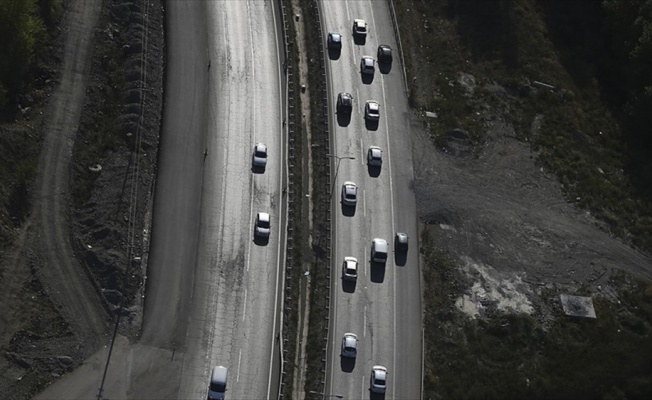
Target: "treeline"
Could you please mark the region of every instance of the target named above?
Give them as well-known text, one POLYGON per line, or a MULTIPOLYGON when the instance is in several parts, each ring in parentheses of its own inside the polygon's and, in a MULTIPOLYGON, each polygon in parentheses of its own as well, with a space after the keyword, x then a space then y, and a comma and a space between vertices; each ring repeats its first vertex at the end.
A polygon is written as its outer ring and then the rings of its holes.
POLYGON ((627 173, 645 196, 652 197, 652 112, 652 0, 577 0, 569 1, 537 0, 546 14, 548 28, 553 36, 556 46, 562 53, 564 64, 579 84, 584 79, 597 79, 605 102, 613 114, 619 121, 627 151, 627 173))
POLYGON ((0 109, 4 117, 10 116, 16 110, 17 96, 27 88, 38 68, 38 52, 50 45, 50 33, 54 32, 62 10, 62 0, 0 0, 0 109))
POLYGON ((652 99, 652 0, 536 0, 529 2, 522 0, 448 0, 446 4, 450 17, 457 20, 461 36, 476 57, 501 59, 506 68, 520 69, 519 60, 528 50, 522 48, 528 41, 523 38, 524 32, 516 32, 517 21, 527 4, 534 5, 542 15, 556 51, 565 67, 579 86, 597 81, 602 95, 602 100, 617 119, 622 130, 622 140, 627 150, 626 157, 627 172, 635 186, 648 198, 652 197, 652 99))

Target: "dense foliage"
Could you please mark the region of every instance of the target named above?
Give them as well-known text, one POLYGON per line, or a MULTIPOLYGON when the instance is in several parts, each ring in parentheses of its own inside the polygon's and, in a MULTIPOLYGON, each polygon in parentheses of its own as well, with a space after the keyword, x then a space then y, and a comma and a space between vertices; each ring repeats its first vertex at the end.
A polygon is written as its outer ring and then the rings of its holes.
POLYGON ((15 96, 23 91, 36 68, 37 53, 41 47, 48 45, 49 38, 48 31, 55 29, 56 23, 61 10, 61 0, 0 0, 0 109, 7 112, 6 108, 16 102, 15 96))

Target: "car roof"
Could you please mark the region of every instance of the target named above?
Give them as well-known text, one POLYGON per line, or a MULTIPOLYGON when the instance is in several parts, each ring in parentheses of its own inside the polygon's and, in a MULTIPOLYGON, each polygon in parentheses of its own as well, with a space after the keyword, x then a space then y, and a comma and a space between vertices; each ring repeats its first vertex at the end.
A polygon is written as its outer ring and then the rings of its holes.
POLYGON ((373 366, 373 370, 374 370, 376 374, 376 378, 382 379, 386 377, 385 376, 387 372, 386 368, 382 366, 376 365, 377 366, 373 366))

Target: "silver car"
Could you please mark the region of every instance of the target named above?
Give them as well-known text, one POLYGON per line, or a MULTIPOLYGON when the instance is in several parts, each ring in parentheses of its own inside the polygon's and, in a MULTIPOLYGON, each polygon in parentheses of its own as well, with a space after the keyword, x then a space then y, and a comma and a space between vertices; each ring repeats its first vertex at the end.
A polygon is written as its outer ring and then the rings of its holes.
POLYGON ((383 152, 381 148, 377 146, 370 146, 368 150, 367 157, 367 162, 368 166, 375 167, 381 167, 382 163, 382 158, 383 152))
POLYGON ((255 226, 255 236, 266 238, 270 236, 271 227, 270 216, 268 213, 263 212, 259 212, 256 217, 255 226))
POLYGON ((361 60, 360 69, 362 74, 364 74, 373 75, 375 71, 375 62, 373 58, 369 56, 363 56, 361 60))
POLYGON ((354 281, 357 279, 358 263, 357 259, 354 257, 350 257, 348 256, 344 258, 342 276, 344 280, 350 280, 354 281))
POLYGON ((255 167, 264 168, 266 167, 267 159, 267 146, 261 143, 257 143, 254 147, 253 158, 253 164, 255 167))
POLYGON ((357 344, 358 340, 356 335, 352 333, 345 333, 342 340, 341 356, 346 357, 355 358, 357 354, 357 344))
POLYGON ((380 106, 378 102, 373 100, 367 100, 365 106, 365 119, 373 121, 375 121, 379 120, 380 115, 379 114, 379 110, 380 106))
POLYGON ((341 200, 343 205, 348 206, 355 206, 357 203, 357 196, 358 190, 357 186, 354 182, 348 181, 343 184, 342 189, 341 200))
POLYGON ((386 391, 388 374, 386 368, 379 365, 375 365, 372 369, 370 381, 370 388, 373 393, 385 393, 386 391))

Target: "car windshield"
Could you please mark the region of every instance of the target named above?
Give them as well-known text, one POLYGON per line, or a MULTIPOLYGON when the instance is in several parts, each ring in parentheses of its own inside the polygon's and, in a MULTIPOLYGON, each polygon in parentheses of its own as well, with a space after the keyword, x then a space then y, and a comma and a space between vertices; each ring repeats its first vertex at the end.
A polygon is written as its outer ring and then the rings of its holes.
POLYGON ((269 221, 261 220, 259 220, 259 224, 258 222, 259 227, 264 228, 269 228, 270 226, 270 225, 269 221))
POLYGON ((266 157, 266 151, 262 149, 258 149, 257 147, 255 154, 258 157, 266 157))

